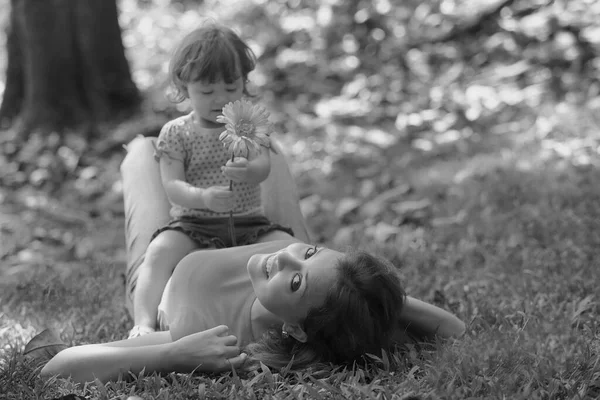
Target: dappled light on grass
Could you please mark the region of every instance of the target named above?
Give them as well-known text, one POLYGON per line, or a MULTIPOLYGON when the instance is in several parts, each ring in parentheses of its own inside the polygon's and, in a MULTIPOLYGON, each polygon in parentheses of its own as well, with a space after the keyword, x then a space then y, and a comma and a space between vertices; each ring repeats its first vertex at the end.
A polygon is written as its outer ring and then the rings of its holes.
POLYGON ((3 279, 0 294, 0 301, 3 307, 1 317, 7 341, 2 343, 12 344, 18 347, 23 345, 44 328, 51 328, 60 333, 63 340, 68 344, 73 340, 79 340, 84 335, 92 335, 97 338, 121 338, 124 334, 123 326, 129 322, 124 312, 124 287, 121 276, 121 265, 112 265, 105 262, 88 260, 84 263, 61 263, 60 268, 46 264, 40 264, 23 273, 19 283, 3 279), (107 292, 115 294, 106 297, 107 292))

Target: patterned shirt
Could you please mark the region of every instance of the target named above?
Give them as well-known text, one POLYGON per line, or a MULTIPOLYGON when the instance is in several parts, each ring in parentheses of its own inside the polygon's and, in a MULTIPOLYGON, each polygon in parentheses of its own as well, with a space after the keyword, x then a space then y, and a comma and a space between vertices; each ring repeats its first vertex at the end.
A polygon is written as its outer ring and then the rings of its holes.
MULTIPOLYGON (((183 162, 187 182, 195 187, 206 188, 213 186, 229 186, 230 181, 222 174, 221 169, 231 158, 231 154, 225 149, 219 138, 220 132, 225 131, 223 127, 211 129, 202 127, 195 121, 192 113, 173 120, 164 125, 159 135, 156 147, 155 157, 158 161, 163 154, 183 162)), ((234 203, 233 216, 261 215, 263 212, 261 202, 260 185, 243 182, 233 182, 234 203)), ((215 212, 206 208, 190 209, 172 203, 170 214, 175 219, 183 216, 208 217, 228 217, 230 212, 215 212)))

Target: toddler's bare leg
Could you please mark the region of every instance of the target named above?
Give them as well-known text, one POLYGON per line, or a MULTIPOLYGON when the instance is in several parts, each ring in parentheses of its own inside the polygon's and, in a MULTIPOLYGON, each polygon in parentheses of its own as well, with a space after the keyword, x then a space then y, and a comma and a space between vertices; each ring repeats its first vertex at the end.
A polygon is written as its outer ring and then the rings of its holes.
POLYGON ((281 240, 291 240, 300 241, 300 240, 283 231, 275 230, 277 231, 272 231, 262 235, 257 238, 257 243, 260 243, 281 240))
POLYGON ((134 296, 134 317, 135 325, 156 328, 157 310, 166 284, 178 262, 189 253, 197 248, 196 243, 186 235, 180 232, 172 230, 168 230, 160 233, 149 245, 143 262, 139 268, 139 274, 134 296))

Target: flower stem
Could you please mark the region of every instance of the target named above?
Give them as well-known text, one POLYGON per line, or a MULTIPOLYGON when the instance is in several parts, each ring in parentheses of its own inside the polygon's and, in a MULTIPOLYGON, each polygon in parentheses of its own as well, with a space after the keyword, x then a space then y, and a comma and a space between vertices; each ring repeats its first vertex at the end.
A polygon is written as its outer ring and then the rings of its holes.
MULTIPOLYGON (((236 238, 234 225, 233 216, 233 211, 229 211, 229 232, 232 245, 232 247, 236 247, 236 238)), ((229 189, 231 191, 233 191, 233 182, 234 181, 230 180, 229 189)), ((233 162, 234 160, 234 153, 232 153, 231 161, 233 162)))

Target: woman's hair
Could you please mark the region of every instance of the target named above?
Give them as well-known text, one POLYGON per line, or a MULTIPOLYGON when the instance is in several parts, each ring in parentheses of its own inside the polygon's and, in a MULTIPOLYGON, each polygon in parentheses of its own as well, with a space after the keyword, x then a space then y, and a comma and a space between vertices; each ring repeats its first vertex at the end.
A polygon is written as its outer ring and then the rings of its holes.
POLYGON ((173 53, 170 63, 169 70, 170 77, 174 88, 173 101, 180 102, 188 98, 186 85, 191 82, 204 81, 213 83, 221 79, 227 83, 231 83, 241 77, 244 83, 243 93, 248 95, 245 84, 249 73, 255 68, 256 56, 248 46, 234 31, 229 28, 210 22, 188 34, 180 43, 173 53))
POLYGON ((247 346, 246 350, 253 359, 273 368, 280 369, 290 365, 290 369, 300 369, 312 366, 322 366, 330 363, 346 365, 368 361, 365 357, 367 353, 380 356, 382 349, 390 350, 393 333, 398 324, 399 316, 405 300, 405 294, 395 267, 388 262, 363 251, 356 251, 345 255, 338 263, 336 267, 338 274, 337 282, 328 291, 324 304, 309 311, 304 323, 304 329, 307 335, 306 343, 298 342, 293 337, 284 338, 280 329, 271 329, 258 341, 247 346))

